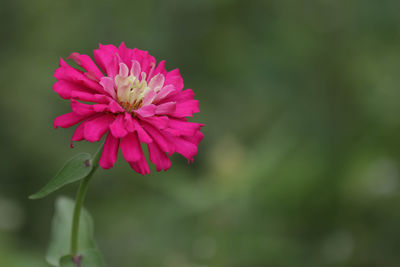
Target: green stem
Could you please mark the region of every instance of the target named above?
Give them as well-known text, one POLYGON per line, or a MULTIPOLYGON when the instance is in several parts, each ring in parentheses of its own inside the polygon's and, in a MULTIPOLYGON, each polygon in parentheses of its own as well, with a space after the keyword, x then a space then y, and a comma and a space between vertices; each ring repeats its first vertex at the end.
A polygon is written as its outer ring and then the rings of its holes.
POLYGON ((73 216, 71 236, 71 243, 70 252, 73 257, 77 256, 78 249, 79 229, 79 225, 81 212, 83 204, 88 187, 89 182, 96 171, 99 165, 99 161, 103 145, 101 145, 98 150, 94 156, 89 163, 93 165, 92 169, 88 175, 83 179, 79 187, 76 198, 73 216))

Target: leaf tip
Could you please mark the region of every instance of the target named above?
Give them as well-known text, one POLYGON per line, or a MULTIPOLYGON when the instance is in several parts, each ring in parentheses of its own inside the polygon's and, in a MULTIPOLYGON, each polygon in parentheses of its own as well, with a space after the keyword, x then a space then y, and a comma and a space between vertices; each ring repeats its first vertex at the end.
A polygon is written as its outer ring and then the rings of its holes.
POLYGON ((40 199, 40 196, 39 195, 35 193, 35 194, 30 195, 28 198, 28 199, 33 200, 34 200, 40 199))

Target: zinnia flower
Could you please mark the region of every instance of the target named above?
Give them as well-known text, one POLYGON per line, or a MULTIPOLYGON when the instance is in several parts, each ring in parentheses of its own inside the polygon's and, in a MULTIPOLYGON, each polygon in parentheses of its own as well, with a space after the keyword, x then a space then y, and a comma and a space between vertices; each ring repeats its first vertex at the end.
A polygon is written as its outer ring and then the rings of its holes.
POLYGON ((176 152, 184 156, 190 162, 197 153, 197 147, 204 135, 199 131, 203 124, 188 122, 187 117, 192 117, 193 113, 199 112, 198 101, 193 99, 195 93, 190 89, 183 90, 184 84, 178 69, 167 72, 165 68, 165 61, 160 61, 157 66, 155 58, 146 51, 127 48, 123 42, 118 48, 113 45, 99 45, 99 48, 94 50, 95 63, 88 55, 73 53, 67 58, 76 62, 83 70, 72 67, 60 58, 60 67, 56 70, 54 75, 58 81, 54 84, 53 88, 62 98, 70 100, 72 112, 57 117, 54 122, 55 128, 60 127, 66 128, 79 124, 72 137, 71 148, 74 141, 86 140, 90 142, 99 141, 103 135, 107 134, 99 163, 102 168, 107 169, 114 165, 120 147, 124 158, 135 171, 144 175, 150 172, 146 158, 142 150, 142 143, 147 145, 151 162, 155 164, 157 171, 170 169, 171 164, 169 156, 176 152))

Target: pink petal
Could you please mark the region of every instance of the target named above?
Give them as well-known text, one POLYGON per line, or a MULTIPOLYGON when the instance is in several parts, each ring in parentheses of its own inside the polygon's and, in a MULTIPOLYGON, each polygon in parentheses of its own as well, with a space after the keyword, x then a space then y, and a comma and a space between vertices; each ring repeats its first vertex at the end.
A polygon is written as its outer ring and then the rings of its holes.
POLYGON ((124 116, 123 114, 118 114, 118 115, 114 121, 110 125, 110 130, 113 136, 117 138, 121 138, 125 137, 128 133, 128 132, 125 127, 124 116))
POLYGON ((196 145, 198 145, 202 140, 204 136, 200 130, 196 132, 195 135, 191 136, 187 136, 183 137, 182 138, 196 145))
POLYGON ((100 83, 104 89, 108 94, 115 99, 116 98, 116 94, 114 86, 114 82, 112 78, 108 77, 102 77, 100 81, 100 83))
POLYGON ((194 144, 180 137, 168 137, 170 138, 169 141, 173 143, 174 143, 176 152, 182 155, 189 160, 193 160, 193 158, 197 153, 197 145, 194 144))
POLYGON ((110 102, 110 98, 108 96, 100 94, 95 94, 78 91, 72 91, 71 94, 71 99, 77 99, 83 101, 99 103, 108 103, 110 102))
POLYGON ((109 114, 104 114, 106 115, 101 115, 85 122, 84 135, 86 140, 90 142, 92 142, 99 141, 104 134, 108 131, 109 127, 109 125, 113 122, 114 118, 113 116, 109 114))
POLYGON ((81 115, 77 114, 74 112, 70 112, 57 117, 56 118, 54 121, 54 126, 55 128, 59 127, 66 128, 70 127, 78 123, 87 118, 86 116, 81 115))
POLYGON ((125 78, 128 77, 129 73, 129 69, 125 63, 121 62, 120 64, 119 62, 119 74, 120 76, 125 78))
POLYGON ((131 68, 131 64, 134 51, 134 49, 131 49, 126 47, 124 42, 122 42, 118 48, 118 54, 119 54, 122 61, 126 64, 128 68, 131 68))
POLYGON ((135 60, 132 60, 131 63, 132 63, 131 70, 131 74, 134 74, 132 75, 138 78, 140 76, 141 72, 141 67, 139 62, 135 60))
POLYGON ((149 87, 150 88, 156 92, 159 92, 163 86, 165 81, 165 79, 164 75, 160 74, 157 74, 150 80, 149 87))
POLYGON ((147 74, 148 74, 152 65, 152 64, 156 64, 156 61, 154 57, 150 55, 149 54, 147 51, 141 50, 135 48, 133 52, 133 54, 132 59, 137 61, 139 62, 141 67, 141 71, 146 73, 147 74))
POLYGON ((140 117, 141 120, 146 122, 150 124, 156 128, 159 129, 163 129, 167 127, 169 121, 167 116, 154 116, 152 117, 140 117))
POLYGON ((156 109, 155 113, 159 115, 160 114, 173 114, 175 111, 176 107, 176 103, 174 102, 168 102, 157 106, 156 109))
POLYGON ((130 132, 133 132, 135 129, 134 120, 131 114, 132 113, 125 112, 125 119, 124 117, 125 121, 125 125, 126 129, 130 132))
POLYGON ((99 82, 99 80, 94 73, 90 71, 91 72, 85 72, 84 75, 88 78, 96 82, 99 82))
POLYGON ((167 96, 169 97, 164 98, 162 102, 167 102, 174 101, 178 103, 183 102, 185 102, 189 100, 193 100, 194 94, 195 93, 191 90, 193 89, 187 89, 183 91, 176 91, 173 93, 171 93, 167 96))
POLYGON ((164 170, 164 171, 170 168, 171 167, 171 163, 168 157, 165 152, 164 152, 159 148, 157 144, 153 143, 149 143, 151 144, 148 144, 149 156, 150 160, 156 165, 156 170, 159 171, 164 170))
POLYGON ((63 80, 58 80, 53 86, 53 90, 59 94, 63 99, 72 99, 70 98, 77 99, 83 101, 101 103, 108 103, 109 101, 109 97, 103 94, 100 94, 96 91, 90 89, 81 85, 63 80))
POLYGON ((139 141, 143 143, 147 143, 147 144, 152 142, 152 139, 147 133, 141 126, 138 121, 134 118, 132 116, 130 113, 125 113, 125 125, 126 129, 130 132, 136 132, 138 135, 139 141))
POLYGON ((155 114, 156 106, 152 104, 146 106, 144 106, 137 110, 135 110, 135 114, 136 113, 142 117, 149 117, 154 115, 155 114))
POLYGON ((146 159, 143 154, 143 157, 138 161, 129 163, 129 164, 133 170, 134 169, 137 172, 143 175, 151 173, 146 159))
POLYGON ((93 110, 93 106, 89 104, 85 104, 72 99, 70 103, 72 111, 76 113, 77 114, 82 115, 87 117, 93 115, 97 113, 93 110))
POLYGON ((91 89, 75 83, 66 81, 64 80, 58 80, 53 86, 53 90, 57 93, 64 99, 70 99, 71 97, 72 92, 87 92, 93 93, 97 92, 91 89))
POLYGON ((181 76, 178 68, 167 73, 165 79, 165 85, 169 85, 170 84, 174 86, 175 90, 179 90, 178 91, 182 90, 184 86, 182 77, 181 76))
POLYGON ((196 113, 200 111, 198 106, 199 104, 198 100, 189 100, 187 101, 176 104, 176 109, 172 112, 168 114, 171 115, 171 116, 180 118, 183 117, 192 117, 194 112, 195 113, 196 113))
POLYGON ((176 95, 175 100, 179 102, 183 102, 188 100, 192 100, 193 99, 195 95, 192 89, 187 89, 185 90, 180 92, 176 95))
POLYGON ((155 67, 155 63, 151 63, 151 67, 147 76, 147 83, 149 83, 149 82, 154 75, 153 74, 155 67))
POLYGON ((157 94, 154 90, 150 90, 146 95, 143 100, 143 104, 141 105, 145 106, 151 104, 155 98, 157 94))
POLYGON ((143 157, 144 157, 141 146, 137 137, 135 133, 130 133, 122 139, 121 140, 121 145, 120 143, 122 153, 126 161, 130 162, 134 162, 139 160, 143 157))
MULTIPOLYGON (((153 75, 156 75, 160 73, 164 75, 164 77, 167 73, 165 69, 165 60, 162 60, 162 62, 161 60, 155 69, 153 73, 153 75)), ((153 77, 148 77, 151 78, 153 77)))
POLYGON ((103 169, 107 169, 112 168, 117 159, 119 144, 119 139, 114 137, 111 133, 109 133, 106 138, 103 149, 99 164, 103 169))
POLYGON ((118 56, 118 49, 113 45, 104 45, 100 44, 98 49, 94 49, 94 57, 97 64, 107 75, 109 77, 114 78, 115 76, 118 72, 118 68, 119 60, 117 54, 118 56))
POLYGON ((96 65, 88 55, 81 54, 74 52, 76 53, 72 53, 68 58, 68 59, 72 59, 80 66, 87 71, 93 74, 96 79, 99 80, 103 77, 103 75, 96 65))
POLYGON ((125 112, 125 111, 118 102, 117 102, 113 99, 111 99, 109 103, 109 110, 114 113, 118 113, 118 112, 122 113, 125 112))
POLYGON ((164 86, 156 96, 153 102, 157 102, 162 100, 167 97, 174 92, 175 92, 175 89, 173 85, 166 85, 168 86, 164 86))
POLYGON ((73 141, 79 141, 84 140, 84 123, 86 122, 82 122, 76 129, 71 139, 70 147, 72 148, 74 147, 73 145, 73 141))
POLYGON ((151 137, 154 142, 158 144, 158 145, 162 150, 163 151, 170 153, 173 153, 174 151, 174 146, 168 142, 164 135, 161 132, 150 125, 148 124, 144 124, 143 127, 146 131, 151 137))
POLYGON ((125 111, 115 100, 111 99, 110 99, 108 104, 95 104, 93 105, 93 109, 97 112, 109 112, 114 113, 125 112, 125 111))
POLYGON ((152 139, 145 130, 144 130, 136 119, 133 120, 134 130, 137 132, 139 139, 140 142, 147 143, 147 144, 152 142, 153 141, 152 139))
POLYGON ((62 59, 60 59, 60 66, 55 72, 53 76, 59 80, 63 80, 77 84, 88 88, 87 90, 93 90, 102 93, 103 91, 102 87, 96 82, 92 80, 87 77, 80 71, 70 66, 62 59))
POLYGON ((202 124, 201 124, 193 122, 189 122, 181 120, 175 119, 170 118, 169 121, 168 128, 175 130, 176 131, 171 131, 169 132, 174 133, 176 132, 177 133, 173 135, 188 136, 192 136, 204 125, 202 124))
POLYGON ((109 105, 107 104, 94 104, 93 106, 93 110, 99 113, 106 112, 104 111, 109 111, 109 105))

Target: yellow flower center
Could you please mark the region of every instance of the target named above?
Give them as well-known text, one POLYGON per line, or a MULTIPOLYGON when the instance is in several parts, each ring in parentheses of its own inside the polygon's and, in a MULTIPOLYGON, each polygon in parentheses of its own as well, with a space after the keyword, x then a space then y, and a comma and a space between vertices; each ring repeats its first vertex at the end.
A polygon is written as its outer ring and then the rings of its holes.
POLYGON ((133 111, 140 108, 141 106, 150 104, 154 98, 148 95, 151 91, 155 92, 151 95, 160 91, 164 83, 165 79, 162 74, 158 74, 151 78, 148 84, 146 77, 148 75, 144 72, 141 72, 141 68, 139 63, 135 59, 132 63, 132 67, 129 72, 127 65, 121 62, 120 65, 119 74, 115 76, 114 80, 116 88, 116 98, 119 103, 123 108, 129 112, 133 111))

